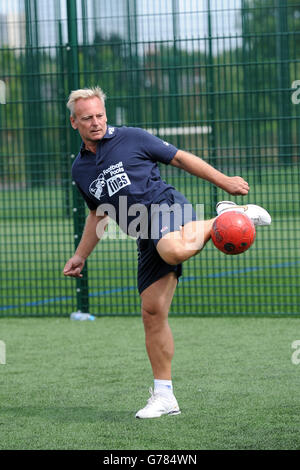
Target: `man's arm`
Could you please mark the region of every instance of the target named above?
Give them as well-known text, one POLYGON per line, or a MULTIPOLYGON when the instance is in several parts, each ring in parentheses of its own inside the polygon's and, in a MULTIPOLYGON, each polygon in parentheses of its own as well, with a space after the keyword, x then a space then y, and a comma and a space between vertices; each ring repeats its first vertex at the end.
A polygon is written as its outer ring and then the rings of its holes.
POLYGON ((107 216, 100 216, 96 215, 96 211, 90 211, 87 217, 83 233, 79 244, 72 258, 69 259, 64 268, 63 273, 65 276, 78 277, 82 277, 81 272, 84 266, 85 262, 87 258, 91 253, 99 241, 104 231, 107 224, 108 218, 107 216), (102 225, 99 230, 98 224, 102 220, 102 225))
POLYGON ((170 163, 174 166, 182 169, 193 175, 206 180, 221 188, 230 194, 235 195, 244 195, 248 194, 249 186, 247 182, 242 178, 238 176, 230 177, 217 170, 199 157, 187 152, 180 150, 179 149, 170 163))

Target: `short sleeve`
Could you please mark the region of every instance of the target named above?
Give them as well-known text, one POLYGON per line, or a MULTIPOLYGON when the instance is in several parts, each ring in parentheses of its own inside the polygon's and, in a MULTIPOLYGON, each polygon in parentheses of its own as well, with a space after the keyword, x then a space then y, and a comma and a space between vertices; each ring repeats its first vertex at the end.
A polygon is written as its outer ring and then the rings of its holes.
POLYGON ((146 155, 150 157, 154 162, 160 162, 165 164, 169 164, 174 157, 178 150, 175 146, 151 134, 147 131, 142 129, 138 129, 140 138, 141 146, 146 155))

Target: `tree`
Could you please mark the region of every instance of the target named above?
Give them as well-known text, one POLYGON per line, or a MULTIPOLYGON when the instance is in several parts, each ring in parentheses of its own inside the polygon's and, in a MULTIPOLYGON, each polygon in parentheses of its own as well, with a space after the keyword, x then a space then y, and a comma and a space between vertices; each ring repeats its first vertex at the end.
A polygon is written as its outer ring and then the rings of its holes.
POLYGON ((297 53, 300 43, 300 4, 295 0, 267 0, 263 2, 256 0, 243 0, 241 13, 242 17, 243 45, 241 52, 244 64, 244 80, 246 95, 246 108, 250 118, 256 120, 256 124, 249 126, 257 132, 252 132, 251 141, 259 141, 261 124, 265 127, 273 142, 275 132, 277 143, 277 151, 283 163, 290 163, 292 154, 292 115, 290 95, 291 80, 296 68, 300 72, 299 63, 296 67, 297 53))

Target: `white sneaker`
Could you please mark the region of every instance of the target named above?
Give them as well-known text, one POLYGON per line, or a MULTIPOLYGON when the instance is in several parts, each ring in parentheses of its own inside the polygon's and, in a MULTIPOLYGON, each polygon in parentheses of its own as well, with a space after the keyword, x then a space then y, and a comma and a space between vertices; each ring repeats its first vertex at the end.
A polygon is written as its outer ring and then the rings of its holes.
POLYGON ((246 214, 252 221, 254 225, 258 225, 262 226, 271 224, 271 217, 269 213, 263 208, 257 205, 250 204, 246 205, 238 205, 231 201, 221 201, 217 203, 216 208, 217 214, 219 215, 226 211, 233 211, 231 210, 242 212, 246 214))
POLYGON ((170 415, 176 415, 181 413, 176 399, 174 395, 170 398, 162 394, 152 392, 154 391, 150 387, 149 392, 151 396, 148 400, 147 405, 136 413, 135 417, 144 419, 145 418, 154 418, 159 417, 165 414, 170 415))

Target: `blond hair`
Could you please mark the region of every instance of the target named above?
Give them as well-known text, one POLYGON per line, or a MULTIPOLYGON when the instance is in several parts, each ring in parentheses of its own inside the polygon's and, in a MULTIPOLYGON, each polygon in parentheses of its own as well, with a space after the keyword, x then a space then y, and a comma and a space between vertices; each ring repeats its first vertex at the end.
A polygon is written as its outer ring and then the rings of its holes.
POLYGON ((86 99, 94 97, 98 97, 105 106, 105 102, 106 96, 102 89, 100 87, 96 86, 96 87, 80 89, 72 91, 69 96, 68 98, 67 107, 70 111, 72 117, 76 116, 75 115, 74 111, 75 103, 78 99, 86 99))

